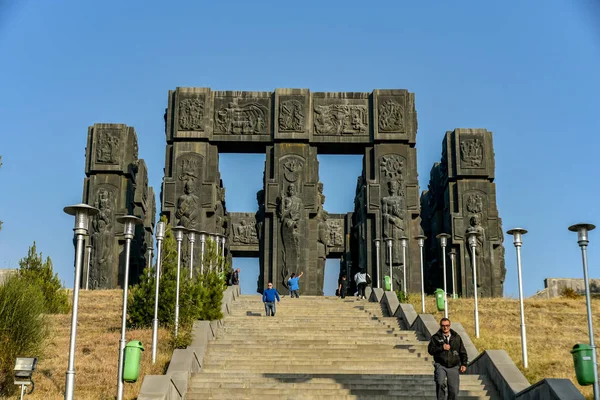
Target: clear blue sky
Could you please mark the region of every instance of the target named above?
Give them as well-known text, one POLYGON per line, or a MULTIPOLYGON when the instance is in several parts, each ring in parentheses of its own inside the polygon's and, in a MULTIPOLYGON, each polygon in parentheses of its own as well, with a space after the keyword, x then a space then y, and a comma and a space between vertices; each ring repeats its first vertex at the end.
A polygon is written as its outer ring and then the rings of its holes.
MULTIPOLYGON (((40 250, 52 257, 60 277, 70 287, 73 283, 72 218, 62 213, 63 206, 81 201, 87 127, 96 122, 125 123, 137 129, 141 157, 148 163, 150 183, 159 191, 164 163, 163 113, 167 103, 167 91, 178 86, 210 87, 217 90, 272 90, 278 87, 309 88, 314 91, 370 91, 375 88, 406 88, 415 93, 419 120, 418 161, 420 188, 426 189, 431 165, 440 159, 443 134, 456 127, 484 127, 494 132, 498 202, 505 229, 521 225, 531 232, 524 238, 523 259, 525 293, 529 295, 542 288, 544 277, 582 277, 581 261, 575 235, 567 231, 569 224, 584 221, 600 224, 600 184, 597 154, 600 143, 600 27, 600 11, 596 1, 549 0, 543 1, 333 1, 275 2, 259 1, 163 2, 149 1, 0 1, 0 119, 2 126, 0 149, 4 164, 0 171, 0 219, 5 222, 0 237, 0 268, 15 267, 35 239, 40 250)), ((255 191, 260 188, 264 155, 224 155, 220 166, 227 190, 227 206, 230 211, 255 211, 255 191)), ((321 156, 321 175, 330 212, 351 212, 356 178, 360 171, 360 157, 321 156)), ((517 296, 517 286, 514 247, 508 237, 506 296, 517 296)), ((591 275, 600 279, 600 229, 592 233, 589 254, 591 275)), ((239 260, 246 294, 255 289, 257 261, 239 260)), ((333 276, 338 262, 329 261, 326 275, 333 276)))

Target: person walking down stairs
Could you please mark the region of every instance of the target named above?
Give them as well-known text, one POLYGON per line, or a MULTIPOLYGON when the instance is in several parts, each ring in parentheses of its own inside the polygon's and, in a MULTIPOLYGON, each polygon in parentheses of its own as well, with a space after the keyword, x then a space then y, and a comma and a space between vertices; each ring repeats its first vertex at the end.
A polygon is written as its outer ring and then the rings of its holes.
POLYGON ((272 316, 274 317, 276 312, 275 299, 279 304, 280 300, 279 295, 277 291, 273 286, 272 282, 268 282, 268 287, 263 293, 262 299, 265 306, 266 317, 272 316))
POLYGON ((451 323, 448 318, 442 318, 440 322, 440 330, 431 337, 428 347, 428 353, 434 357, 434 377, 436 388, 437 400, 446 400, 446 390, 448 393, 448 400, 455 400, 459 394, 460 377, 459 373, 465 373, 468 362, 468 356, 461 338, 454 330, 450 329, 451 323))

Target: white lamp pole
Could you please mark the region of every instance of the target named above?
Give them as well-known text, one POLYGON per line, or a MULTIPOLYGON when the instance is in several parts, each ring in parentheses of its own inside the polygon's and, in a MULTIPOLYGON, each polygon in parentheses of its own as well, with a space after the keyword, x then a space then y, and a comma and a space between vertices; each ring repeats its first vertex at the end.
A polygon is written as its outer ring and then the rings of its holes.
POLYGON ((380 264, 380 245, 381 239, 374 239, 376 252, 376 264, 377 284, 377 288, 380 288, 381 286, 380 264))
POLYGON ((445 233, 441 233, 436 236, 439 240, 442 248, 442 254, 443 276, 444 302, 444 317, 448 319, 448 312, 447 289, 447 276, 446 253, 447 241, 451 236, 445 233))
POLYGON ((151 244, 150 247, 146 250, 148 250, 147 265, 147 276, 150 277, 151 273, 152 266, 153 252, 154 249, 153 248, 151 244))
POLYGON ((222 248, 221 251, 221 273, 224 273, 225 265, 225 244, 226 238, 223 234, 221 241, 222 248))
POLYGON ((392 255, 393 257, 393 252, 392 245, 393 247, 393 242, 391 238, 387 239, 386 240, 388 248, 389 260, 389 264, 390 284, 390 290, 393 291, 394 284, 393 277, 393 262, 392 255))
POLYGON ((205 274, 204 273, 204 268, 203 270, 204 262, 205 245, 206 239, 206 232, 202 232, 200 233, 201 251, 201 275, 205 274))
POLYGON ((522 235, 526 234, 527 230, 520 228, 513 228, 515 229, 507 230, 507 234, 513 235, 514 245, 516 249, 517 265, 520 309, 521 323, 522 356, 524 368, 528 368, 527 346, 526 335, 523 298, 522 285, 521 253, 522 239, 522 235))
POLYGON ((421 284, 421 290, 422 310, 423 315, 425 312, 425 302, 424 279, 424 258, 423 249, 426 238, 427 240, 426 236, 422 235, 419 235, 416 237, 418 245, 420 249, 420 262, 421 284))
POLYGON ((184 234, 187 230, 184 226, 177 226, 172 228, 175 238, 177 242, 177 263, 176 286, 176 297, 174 329, 174 336, 177 337, 178 335, 179 308, 180 281, 181 265, 181 245, 183 240, 184 234))
POLYGON ((93 245, 89 244, 86 246, 87 254, 87 261, 86 274, 86 278, 85 289, 88 290, 89 290, 89 279, 90 271, 89 273, 91 262, 92 246, 93 245))
POLYGON ((586 296, 587 313, 588 321, 588 326, 590 341, 590 346, 592 350, 592 356, 594 379, 593 389, 594 391, 594 399, 599 400, 600 396, 600 393, 598 385, 598 369, 596 349, 594 339, 591 304, 588 270, 587 253, 587 246, 589 242, 588 236, 588 232, 596 228, 594 224, 581 223, 579 224, 573 225, 568 228, 571 231, 578 233, 578 243, 581 249, 582 254, 582 258, 586 296))
POLYGON ((158 222, 156 226, 157 253, 156 276, 155 300, 154 315, 153 324, 152 347, 152 363, 154 364, 156 360, 157 347, 158 335, 158 316, 159 294, 159 283, 160 279, 161 257, 162 242, 164 238, 165 230, 165 222, 158 222))
POLYGON ((125 251, 125 264, 123 290, 123 303, 122 310, 121 333, 121 338, 119 344, 118 384, 117 391, 117 400, 123 400, 123 367, 126 339, 126 326, 127 312, 128 290, 129 267, 130 263, 130 252, 131 242, 134 236, 135 230, 134 226, 143 222, 140 218, 130 215, 117 217, 117 221, 124 225, 125 251))
POLYGON ((455 263, 456 251, 453 247, 449 252, 450 257, 451 261, 452 284, 453 291, 452 298, 456 298, 456 282, 455 263))
POLYGON ((403 236, 399 238, 401 242, 402 249, 403 265, 403 290, 406 297, 407 294, 407 281, 406 260, 406 254, 408 238, 403 236))
POLYGON ((477 277, 476 255, 477 241, 478 231, 472 230, 467 232, 468 238, 468 242, 471 248, 471 262, 473 271, 474 297, 474 312, 475 328, 476 338, 480 338, 479 331, 478 304, 477 277))
POLYGON ((188 237, 190 249, 190 256, 189 275, 190 279, 193 279, 193 274, 194 252, 194 247, 196 238, 196 234, 201 232, 194 229, 188 229, 187 234, 188 232, 188 237))
POLYGON ((80 278, 83 260, 83 256, 84 236, 88 233, 89 217, 97 214, 99 210, 86 204, 79 204, 71 206, 65 207, 64 212, 75 217, 75 223, 74 230, 76 237, 75 264, 75 271, 73 291, 73 305, 69 348, 68 365, 66 375, 65 400, 72 400, 74 393, 75 372, 74 368, 75 350, 76 337, 80 278))

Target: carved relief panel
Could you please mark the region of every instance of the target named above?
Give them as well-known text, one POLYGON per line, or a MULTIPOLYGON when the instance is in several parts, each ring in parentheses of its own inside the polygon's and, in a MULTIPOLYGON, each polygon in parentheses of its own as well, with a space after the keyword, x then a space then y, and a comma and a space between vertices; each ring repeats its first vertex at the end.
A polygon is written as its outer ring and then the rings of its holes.
POLYGON ((214 135, 269 135, 271 127, 271 98, 270 93, 264 92, 214 92, 214 135))
POLYGON ((202 171, 204 158, 200 155, 195 153, 185 153, 176 158, 175 177, 175 193, 177 194, 175 216, 175 225, 181 225, 187 228, 200 229, 203 218, 202 204, 200 198, 203 176, 202 171))
POLYGON ((254 213, 230 213, 231 222, 230 243, 233 245, 257 245, 259 241, 256 221, 254 213))
POLYGON ((104 123, 92 125, 88 129, 88 138, 86 152, 86 174, 105 172, 119 172, 131 176, 135 174, 135 165, 138 159, 137 148, 137 137, 134 129, 123 124, 109 124, 104 123))
POLYGON ((96 141, 95 161, 100 164, 119 164, 122 147, 122 129, 111 128, 113 129, 103 129, 98 131, 96 141))
POLYGON ((275 89, 275 111, 276 115, 275 124, 275 139, 308 139, 309 135, 310 107, 310 94, 308 90, 304 89, 275 89))
POLYGON ((493 179, 495 166, 491 132, 484 129, 475 129, 459 128, 451 132, 447 132, 444 143, 446 152, 448 161, 448 178, 475 177, 493 179))
POLYGON ((414 103, 414 95, 405 90, 373 90, 373 97, 374 129, 374 136, 376 140, 405 140, 411 143, 415 143, 416 137, 416 113, 414 103))
POLYGON ((370 132, 370 111, 368 98, 368 94, 362 93, 313 93, 312 107, 313 131, 313 136, 369 136, 370 132))
POLYGON ((118 198, 118 188, 109 184, 98 184, 94 190, 95 192, 92 197, 92 203, 100 212, 92 218, 91 225, 91 244, 93 247, 92 258, 90 268, 90 287, 93 289, 103 289, 114 288, 116 284, 114 278, 119 272, 113 269, 118 268, 117 258, 115 254, 115 213, 117 212, 118 198))

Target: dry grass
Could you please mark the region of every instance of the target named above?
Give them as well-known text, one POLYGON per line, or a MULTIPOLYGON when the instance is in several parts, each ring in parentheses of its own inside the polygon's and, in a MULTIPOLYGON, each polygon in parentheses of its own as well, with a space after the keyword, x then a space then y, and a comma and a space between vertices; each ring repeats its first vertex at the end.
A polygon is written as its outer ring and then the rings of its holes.
MULTIPOLYGON (((528 299, 524 301, 529 366, 527 370, 523 369, 521 348, 519 301, 514 299, 479 299, 479 313, 480 339, 475 338, 474 321, 474 299, 448 299, 450 320, 462 323, 478 350, 493 349, 505 350, 530 382, 534 383, 545 378, 569 378, 587 398, 593 398, 592 386, 582 387, 577 384, 572 358, 570 351, 576 343, 589 343, 585 297, 574 299, 559 298, 551 299, 528 299)), ((593 299, 592 307, 595 338, 600 338, 600 299, 593 299)), ((436 310, 434 297, 426 297, 426 312, 434 315, 438 321, 444 314, 436 310)), ((409 300, 417 312, 421 312, 421 294, 413 294, 409 300)))
MULTIPOLYGON (((79 399, 112 399, 116 398, 118 354, 121 320, 122 290, 104 290, 102 291, 80 291, 80 295, 75 364, 75 387, 74 398, 79 399)), ((37 370, 34 374, 35 390, 33 394, 25 397, 29 399, 64 399, 65 375, 68 363, 68 353, 71 313, 64 315, 50 315, 51 331, 44 354, 40 357, 37 370)), ((142 358, 141 373, 140 379, 135 384, 125 383, 124 392, 124 399, 135 399, 140 389, 144 374, 163 374, 171 355, 168 344, 168 333, 166 329, 159 329, 159 344, 156 364, 151 364, 151 351, 152 329, 127 330, 126 340, 140 340, 145 348, 142 358)))

